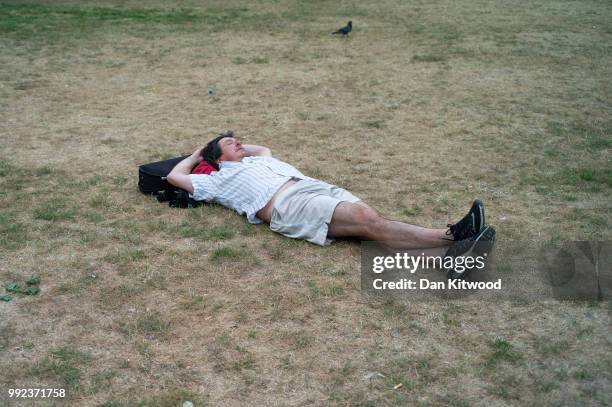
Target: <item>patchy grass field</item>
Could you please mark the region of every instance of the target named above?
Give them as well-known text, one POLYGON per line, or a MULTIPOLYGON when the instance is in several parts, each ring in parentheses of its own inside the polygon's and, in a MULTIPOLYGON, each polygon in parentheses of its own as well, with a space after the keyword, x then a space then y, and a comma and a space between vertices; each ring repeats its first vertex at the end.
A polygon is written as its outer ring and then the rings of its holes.
POLYGON ((382 1, 376 2, 288 1, 116 1, 0 2, 0 282, 3 286, 39 274, 41 292, 35 296, 15 295, 11 302, 0 302, 0 405, 22 405, 8 399, 7 388, 57 387, 68 391, 64 401, 38 401, 39 405, 174 406, 187 399, 197 406, 278 405, 356 406, 451 405, 609 405, 612 401, 612 360, 609 304, 372 303, 361 298, 359 279, 360 244, 345 240, 325 249, 281 237, 217 205, 181 211, 157 203, 136 191, 137 165, 191 152, 221 130, 231 129, 246 142, 265 145, 305 173, 345 187, 391 217, 438 228, 462 216, 475 196, 483 199, 500 240, 611 240, 612 164, 612 4, 608 1, 382 1), (328 35, 351 18, 355 27, 349 39, 328 35))

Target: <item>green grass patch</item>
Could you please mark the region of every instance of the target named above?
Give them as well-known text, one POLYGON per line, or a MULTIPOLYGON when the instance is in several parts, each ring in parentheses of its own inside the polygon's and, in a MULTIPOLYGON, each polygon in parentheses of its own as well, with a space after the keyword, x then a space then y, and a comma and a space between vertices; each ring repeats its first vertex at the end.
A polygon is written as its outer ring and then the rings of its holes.
POLYGON ((22 190, 24 186, 36 182, 39 187, 39 192, 48 192, 49 188, 46 181, 52 178, 65 175, 62 171, 59 171, 48 166, 34 167, 24 167, 15 165, 4 159, 0 159, 0 177, 5 178, 4 182, 0 182, 0 192, 17 198, 16 192, 22 190))
POLYGON ((556 121, 552 121, 547 124, 547 133, 556 138, 562 139, 565 144, 570 143, 570 145, 583 149, 589 150, 593 152, 608 149, 612 147, 612 122, 597 120, 590 121, 582 120, 576 120, 568 123, 556 121))
POLYGON ((0 8, 0 36, 20 42, 30 43, 33 47, 59 44, 66 45, 67 42, 84 38, 96 32, 128 30, 131 34, 140 33, 147 35, 153 30, 159 35, 164 33, 164 29, 187 31, 194 30, 205 31, 246 30, 258 28, 274 17, 273 15, 252 13, 245 7, 212 7, 195 9, 191 8, 134 8, 103 6, 94 7, 86 5, 12 4, 1 3, 0 8))
POLYGON ((2 159, 0 159, 0 177, 5 177, 7 176, 15 170, 15 167, 7 161, 2 159))
POLYGON ((385 123, 383 120, 371 120, 363 123, 363 125, 367 128, 379 129, 384 127, 385 123))
POLYGON ((580 368, 573 373, 573 377, 578 380, 584 380, 586 381, 588 380, 592 380, 596 377, 595 373, 589 370, 584 368, 580 368))
POLYGON ((225 247, 218 248, 213 251, 210 257, 211 260, 215 261, 225 259, 234 259, 242 256, 242 252, 238 250, 232 248, 228 246, 223 246, 225 247))
POLYGON ((269 58, 267 57, 258 56, 251 59, 251 62, 255 64, 268 64, 269 62, 269 58))
POLYGON ((194 10, 188 9, 132 9, 109 7, 96 7, 34 4, 0 4, 0 34, 21 41, 41 40, 47 43, 64 38, 73 38, 78 35, 88 34, 108 24, 115 26, 123 24, 171 24, 180 26, 198 21, 203 17, 195 14, 194 10))
POLYGON ((594 175, 593 170, 589 169, 582 169, 584 170, 579 170, 577 171, 579 179, 586 181, 593 181, 594 179, 594 175))
POLYGON ((164 336, 169 333, 171 328, 171 324, 163 319, 158 312, 151 312, 142 316, 135 321, 134 327, 136 332, 143 335, 164 336))
POLYGON ((491 350, 486 361, 486 365, 490 367, 497 365, 501 361, 515 362, 521 359, 521 355, 515 350, 513 345, 509 342, 501 338, 495 338, 491 344, 491 350))
POLYGON ((200 223, 192 222, 189 223, 185 222, 180 225, 179 230, 179 234, 184 238, 195 238, 205 240, 225 240, 233 238, 235 234, 235 227, 231 225, 229 221, 225 220, 223 225, 209 227, 200 223))
POLYGON ((239 65, 248 63, 248 60, 242 57, 234 57, 233 59, 232 57, 232 62, 235 64, 239 65))
POLYGON ((33 214, 34 219, 41 220, 56 222, 74 220, 77 213, 78 208, 77 206, 67 207, 66 203, 56 200, 47 203, 34 209, 33 214))
POLYGON ((55 348, 49 351, 49 354, 35 364, 31 369, 31 373, 35 376, 46 378, 53 378, 59 380, 68 386, 73 386, 77 385, 81 378, 81 369, 90 363, 91 357, 87 354, 82 352, 77 349, 70 346, 62 346, 64 347, 55 348))
POLYGON ((557 173, 556 180, 562 184, 578 187, 586 187, 592 190, 593 188, 598 189, 602 187, 612 188, 612 169, 608 168, 586 168, 566 168, 562 169, 557 173))
POLYGON ((139 316, 134 320, 125 321, 119 324, 119 331, 126 336, 136 340, 135 345, 140 354, 147 355, 152 352, 146 340, 151 339, 165 339, 171 331, 173 325, 167 320, 157 311, 149 311, 139 316))
POLYGON ((93 375, 91 382, 91 392, 96 393, 105 389, 112 385, 112 381, 119 373, 112 369, 107 369, 109 370, 104 370, 93 375))
POLYGON ((267 57, 258 56, 249 59, 241 57, 236 57, 232 58, 232 62, 235 64, 239 65, 252 63, 253 64, 265 64, 269 63, 269 58, 267 57))
POLYGON ((28 228, 26 224, 17 221, 14 213, 6 211, 7 212, 0 212, 0 248, 8 250, 13 250, 21 248, 28 241, 28 228))

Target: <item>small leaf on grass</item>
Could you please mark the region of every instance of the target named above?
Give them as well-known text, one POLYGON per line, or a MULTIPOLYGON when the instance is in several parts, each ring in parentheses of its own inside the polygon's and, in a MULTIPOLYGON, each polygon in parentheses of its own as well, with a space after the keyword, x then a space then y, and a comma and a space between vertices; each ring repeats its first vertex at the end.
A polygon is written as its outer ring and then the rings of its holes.
POLYGON ((40 277, 36 276, 31 276, 26 282, 27 285, 37 285, 39 284, 41 280, 40 277))
POLYGON ((6 295, 0 295, 0 301, 4 301, 6 302, 11 301, 12 297, 10 295, 4 294, 6 295))
POLYGON ((10 283, 12 284, 7 285, 6 289, 8 292, 17 293, 21 291, 21 288, 20 288, 18 283, 16 282, 10 283))
POLYGON ((28 287, 27 289, 22 291, 24 294, 29 295, 35 295, 39 292, 39 288, 37 287, 28 287))

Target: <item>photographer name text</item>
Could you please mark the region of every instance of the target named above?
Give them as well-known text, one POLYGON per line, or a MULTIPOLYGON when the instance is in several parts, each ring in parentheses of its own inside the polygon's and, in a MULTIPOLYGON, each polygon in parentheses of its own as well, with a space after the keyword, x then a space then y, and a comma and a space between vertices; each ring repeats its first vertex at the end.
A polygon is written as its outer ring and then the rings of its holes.
POLYGON ((448 289, 469 290, 502 290, 502 284, 501 279, 494 281, 475 281, 457 280, 449 279, 445 281, 432 281, 422 278, 417 281, 409 279, 402 279, 394 281, 386 281, 382 279, 374 279, 372 284, 375 290, 444 290, 448 289))

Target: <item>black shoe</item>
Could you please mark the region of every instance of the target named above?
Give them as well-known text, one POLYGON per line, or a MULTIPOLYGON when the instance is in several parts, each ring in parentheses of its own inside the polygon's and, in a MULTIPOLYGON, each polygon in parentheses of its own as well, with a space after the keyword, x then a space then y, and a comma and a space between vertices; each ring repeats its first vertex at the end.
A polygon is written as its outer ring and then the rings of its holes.
POLYGON ((448 240, 461 241, 481 233, 485 225, 485 218, 484 207, 481 201, 477 199, 473 203, 467 215, 458 222, 454 224, 448 224, 449 230, 445 233, 448 235, 452 235, 453 239, 446 239, 448 240))
MULTIPOLYGON (((496 236, 496 229, 492 226, 489 225, 484 227, 480 233, 467 239, 462 240, 456 243, 447 250, 445 257, 450 256, 454 258, 459 257, 465 257, 469 256, 474 258, 480 256, 484 257, 492 251, 496 236)), ((449 279, 463 279, 471 271, 476 267, 466 267, 462 265, 463 270, 459 270, 459 267, 455 267, 447 270, 449 279)))

